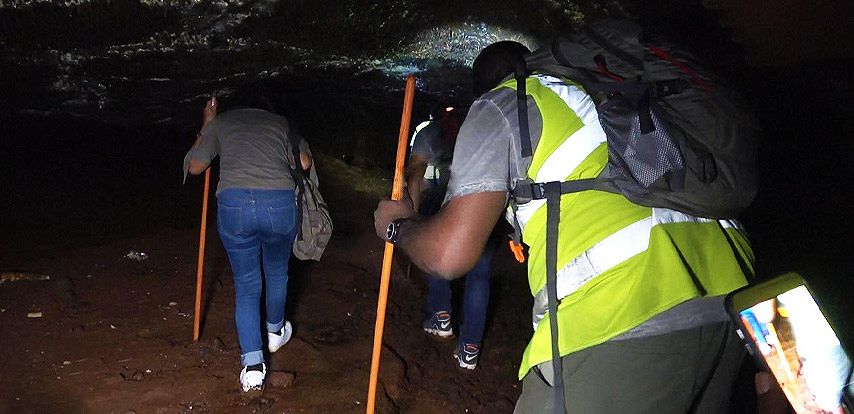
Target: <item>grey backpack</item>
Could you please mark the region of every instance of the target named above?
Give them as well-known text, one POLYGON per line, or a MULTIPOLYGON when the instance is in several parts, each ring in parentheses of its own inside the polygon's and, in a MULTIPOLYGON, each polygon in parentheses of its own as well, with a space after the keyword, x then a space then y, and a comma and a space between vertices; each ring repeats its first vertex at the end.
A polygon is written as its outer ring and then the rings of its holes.
MULTIPOLYGON (((652 207, 665 207, 704 218, 734 218, 752 202, 758 187, 756 157, 758 126, 742 99, 709 71, 692 55, 668 42, 646 35, 638 25, 628 20, 604 20, 589 24, 578 31, 556 39, 526 57, 524 68, 517 69, 516 79, 520 81, 532 73, 549 74, 568 79, 582 86, 593 99, 607 138, 609 159, 606 169, 596 179, 564 185, 566 192, 597 189, 620 193, 636 204, 652 207)), ((530 139, 524 105, 519 105, 523 152, 523 157, 531 157, 530 139)), ((525 97, 524 82, 516 82, 520 99, 525 97)))

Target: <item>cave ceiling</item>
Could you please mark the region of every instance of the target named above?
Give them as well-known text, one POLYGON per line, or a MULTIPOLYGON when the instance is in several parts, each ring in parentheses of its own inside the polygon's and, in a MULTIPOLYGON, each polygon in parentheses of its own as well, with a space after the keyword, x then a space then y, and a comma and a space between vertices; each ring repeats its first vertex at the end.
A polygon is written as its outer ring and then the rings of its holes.
MULTIPOLYGON (((226 0, 206 1, 160 0, 0 0, 0 85, 4 89, 1 105, 5 112, 43 116, 62 114, 120 124, 164 123, 212 93, 225 94, 248 85, 267 82, 291 88, 336 88, 363 99, 381 100, 400 89, 404 76, 415 73, 421 93, 460 96, 468 92, 468 67, 480 48, 496 40, 514 39, 533 47, 551 34, 595 17, 631 15, 645 10, 636 3, 613 1, 562 1, 558 0, 453 2, 447 1, 333 1, 226 0)), ((756 65, 785 65, 801 60, 850 53, 851 24, 831 7, 819 13, 799 2, 783 1, 769 13, 756 14, 763 4, 719 0, 700 3, 671 1, 692 10, 701 9, 717 24, 715 35, 739 44, 746 60, 756 65), (792 24, 794 12, 811 26, 807 32, 792 24), (798 45, 798 54, 785 45, 798 45)), ((671 6, 669 16, 679 18, 680 8, 671 6)), ((690 28, 697 11, 683 17, 690 28)), ((837 8, 848 12, 851 6, 843 4, 837 8)))

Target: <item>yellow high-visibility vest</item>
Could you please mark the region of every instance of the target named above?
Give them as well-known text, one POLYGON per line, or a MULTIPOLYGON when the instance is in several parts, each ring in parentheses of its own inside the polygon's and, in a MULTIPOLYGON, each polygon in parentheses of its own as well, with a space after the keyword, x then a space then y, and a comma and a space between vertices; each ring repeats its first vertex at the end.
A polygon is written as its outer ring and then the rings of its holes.
MULTIPOLYGON (((561 199, 557 270, 559 351, 561 356, 605 342, 639 325, 659 313, 694 297, 722 295, 746 284, 746 276, 752 276, 754 259, 748 239, 738 221, 705 219, 662 208, 651 208, 633 204, 620 194, 592 190, 563 195, 561 199)), ((536 182, 562 181, 597 177, 607 164, 607 144, 593 101, 581 87, 551 76, 535 75, 526 80, 527 92, 534 100, 542 117, 543 130, 532 157, 527 177, 536 182)), ((534 300, 533 319, 534 333, 524 353, 519 373, 520 380, 534 365, 551 360, 551 341, 547 310, 545 253, 546 245, 546 200, 535 200, 519 206, 517 213, 524 241, 529 245, 528 280, 534 300)), ((498 87, 515 89, 516 81, 511 79, 498 87)))

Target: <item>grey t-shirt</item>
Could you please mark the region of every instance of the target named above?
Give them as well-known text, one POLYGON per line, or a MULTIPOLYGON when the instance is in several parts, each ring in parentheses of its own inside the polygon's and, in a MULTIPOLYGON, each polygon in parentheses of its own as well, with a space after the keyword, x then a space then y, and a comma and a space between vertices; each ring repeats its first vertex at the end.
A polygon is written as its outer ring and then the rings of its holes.
MULTIPOLYGON (((484 192, 500 191, 509 193, 513 181, 527 177, 527 166, 521 158, 519 126, 515 91, 508 88, 502 88, 487 93, 473 103, 458 135, 451 168, 452 172, 447 191, 445 203, 456 197, 484 192)), ((619 340, 658 335, 727 320, 727 316, 721 297, 692 299, 659 314, 615 339, 619 340)), ((532 145, 534 151, 543 131, 542 116, 533 99, 528 98, 529 125, 532 145)))
MULTIPOLYGON (((289 167, 295 165, 292 156, 290 136, 297 133, 290 123, 285 117, 261 109, 245 108, 228 111, 216 116, 201 132, 202 136, 200 145, 190 150, 185 157, 184 165, 185 179, 190 159, 208 164, 215 156, 220 155, 220 176, 217 193, 230 188, 269 189, 294 189, 295 185, 289 167)), ((299 136, 300 152, 310 153, 307 143, 299 136)))
MULTIPOLYGON (((521 158, 519 127, 515 91, 504 87, 487 93, 473 103, 460 129, 455 146, 446 200, 465 195, 483 192, 500 191, 507 192, 511 191, 511 183, 518 179, 524 179, 527 174, 527 165, 523 165, 521 158)), ((534 149, 542 132, 542 117, 534 101, 528 99, 529 129, 534 149)))

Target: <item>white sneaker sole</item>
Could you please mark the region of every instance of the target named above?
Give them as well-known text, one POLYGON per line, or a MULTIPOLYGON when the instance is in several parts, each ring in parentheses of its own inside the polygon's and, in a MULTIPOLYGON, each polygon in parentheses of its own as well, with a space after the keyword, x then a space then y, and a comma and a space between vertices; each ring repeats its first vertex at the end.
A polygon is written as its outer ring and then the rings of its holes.
POLYGON ((471 370, 475 370, 477 366, 477 363, 473 364, 468 364, 458 357, 454 357, 454 359, 458 362, 458 366, 463 369, 471 370))
POLYGON ((453 357, 457 363, 460 368, 468 370, 475 370, 477 366, 478 360, 477 356, 471 359, 475 362, 467 362, 460 354, 455 351, 453 354, 453 357))
POLYGON ((263 367, 263 371, 247 371, 247 367, 245 367, 241 370, 239 378, 240 385, 243 392, 258 391, 263 391, 264 382, 266 375, 266 363, 263 367))
POLYGON ((438 330, 437 329, 423 328, 424 332, 433 337, 436 337, 442 339, 452 339, 454 338, 454 334, 453 332, 438 330))

